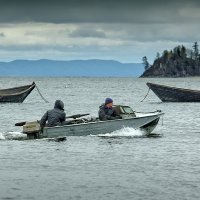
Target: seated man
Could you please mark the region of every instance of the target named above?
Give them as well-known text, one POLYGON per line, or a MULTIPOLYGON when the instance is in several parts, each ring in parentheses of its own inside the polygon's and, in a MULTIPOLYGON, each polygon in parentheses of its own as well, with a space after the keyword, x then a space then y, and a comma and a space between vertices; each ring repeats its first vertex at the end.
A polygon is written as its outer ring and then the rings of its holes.
POLYGON ((66 117, 66 113, 64 111, 64 103, 60 100, 56 100, 55 102, 54 109, 50 110, 47 111, 43 116, 40 121, 40 125, 42 129, 46 124, 46 121, 48 121, 47 126, 50 127, 63 125, 61 124, 65 121, 66 117))
POLYGON ((115 110, 114 110, 112 106, 113 106, 113 100, 110 98, 106 98, 105 101, 105 103, 100 106, 99 113, 98 112, 99 116, 99 119, 103 121, 109 120, 120 119, 122 118, 118 115, 117 114, 115 110))

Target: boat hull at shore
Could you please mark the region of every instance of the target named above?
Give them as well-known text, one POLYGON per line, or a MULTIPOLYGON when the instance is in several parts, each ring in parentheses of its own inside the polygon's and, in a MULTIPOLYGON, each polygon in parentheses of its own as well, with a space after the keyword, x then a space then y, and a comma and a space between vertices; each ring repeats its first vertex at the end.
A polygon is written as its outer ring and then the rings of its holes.
POLYGON ((6 89, 1 89, 0 92, 0 103, 22 103, 35 87, 35 83, 34 81, 31 85, 27 85, 23 86, 10 88, 6 89))
POLYGON ((179 88, 162 85, 151 83, 147 83, 147 85, 158 97, 162 102, 200 102, 200 91, 196 90, 194 90, 179 88))

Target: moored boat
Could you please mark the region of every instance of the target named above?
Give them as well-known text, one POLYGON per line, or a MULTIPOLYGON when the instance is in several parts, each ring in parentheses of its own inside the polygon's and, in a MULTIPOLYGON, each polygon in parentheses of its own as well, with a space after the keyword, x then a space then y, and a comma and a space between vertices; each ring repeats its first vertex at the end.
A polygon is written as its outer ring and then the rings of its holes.
POLYGON ((0 92, 0 103, 22 103, 35 87, 36 85, 34 81, 32 84, 23 86, 16 87, 5 89, 1 89, 0 92))
POLYGON ((23 133, 26 134, 28 139, 49 138, 54 138, 64 136, 62 137, 71 136, 82 136, 93 135, 104 134, 119 130, 125 127, 130 127, 136 129, 141 129, 146 135, 151 134, 154 129, 158 123, 160 118, 164 113, 160 111, 158 111, 147 113, 134 112, 129 106, 124 106, 118 105, 114 107, 122 119, 110 120, 105 121, 101 121, 97 118, 89 120, 86 118, 82 118, 72 119, 71 122, 67 125, 51 127, 44 127, 42 131, 40 128, 39 121, 22 123, 23 127, 23 133))
POLYGON ((174 87, 157 84, 151 83, 146 83, 149 88, 158 96, 161 101, 166 102, 200 102, 200 91, 198 90, 193 90, 181 88, 174 87))

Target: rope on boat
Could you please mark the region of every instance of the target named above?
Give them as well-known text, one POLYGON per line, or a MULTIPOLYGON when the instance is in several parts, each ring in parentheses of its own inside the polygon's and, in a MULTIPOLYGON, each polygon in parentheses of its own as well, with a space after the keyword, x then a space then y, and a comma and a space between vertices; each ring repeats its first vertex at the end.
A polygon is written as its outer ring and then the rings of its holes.
POLYGON ((145 96, 140 102, 143 102, 145 100, 149 93, 150 89, 150 87, 146 95, 145 96))
POLYGON ((36 84, 35 85, 37 90, 42 99, 47 103, 49 102, 44 98, 36 84))
POLYGON ((164 125, 163 120, 164 122, 163 117, 163 115, 162 118, 162 127, 164 125))

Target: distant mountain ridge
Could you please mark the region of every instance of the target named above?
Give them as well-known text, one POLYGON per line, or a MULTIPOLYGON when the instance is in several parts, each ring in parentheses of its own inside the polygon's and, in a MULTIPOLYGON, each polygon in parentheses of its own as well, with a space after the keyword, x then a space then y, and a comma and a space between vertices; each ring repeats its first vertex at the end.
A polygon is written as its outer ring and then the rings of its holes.
POLYGON ((16 60, 9 62, 0 62, 0 76, 58 76, 75 76, 79 77, 83 76, 94 77, 138 77, 144 72, 144 66, 140 63, 123 63, 113 60, 100 60, 96 59, 88 60, 80 60, 62 61, 42 59, 43 60, 16 60))

